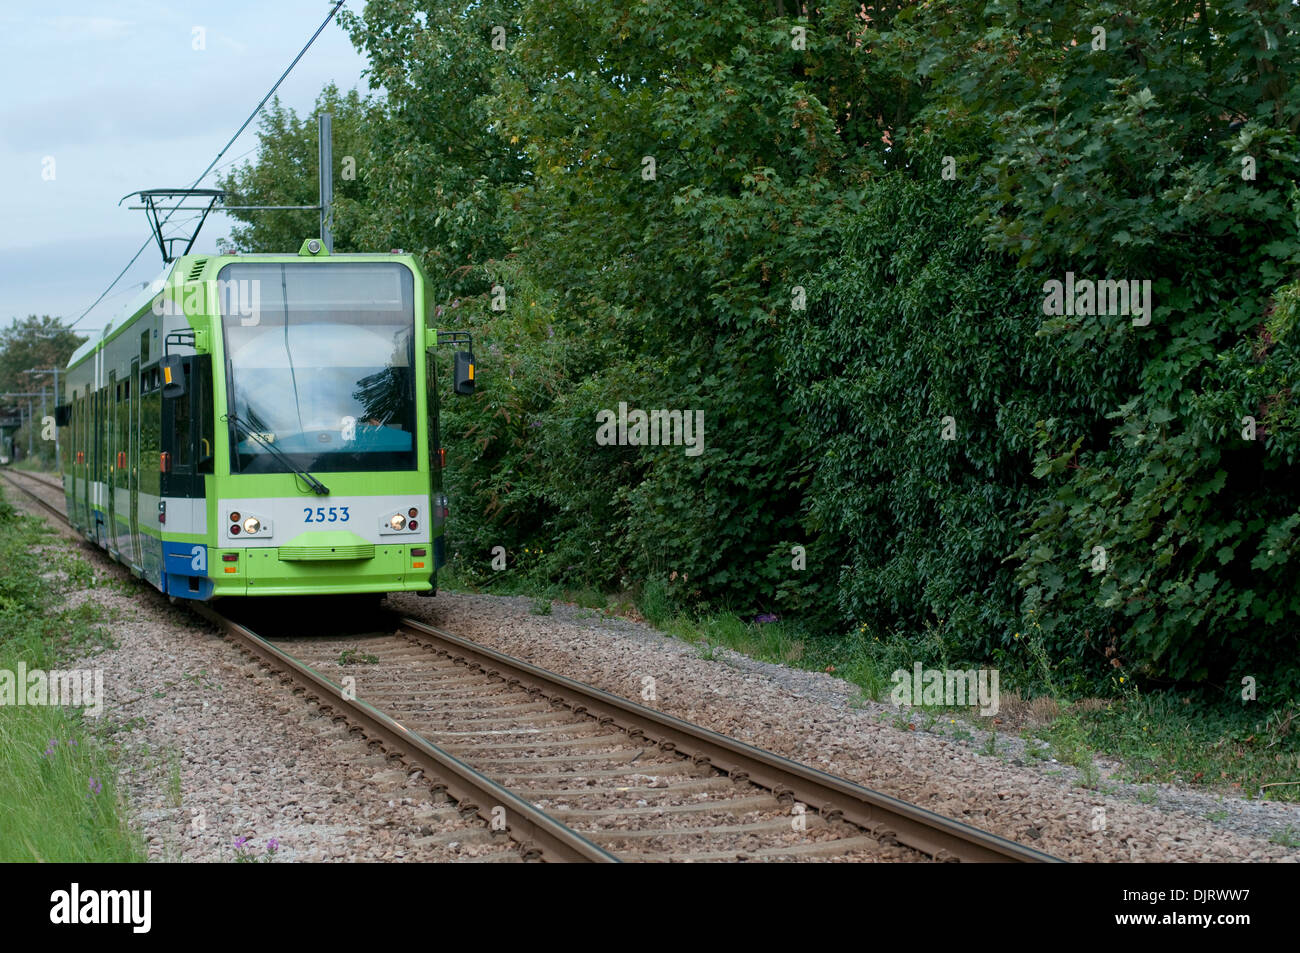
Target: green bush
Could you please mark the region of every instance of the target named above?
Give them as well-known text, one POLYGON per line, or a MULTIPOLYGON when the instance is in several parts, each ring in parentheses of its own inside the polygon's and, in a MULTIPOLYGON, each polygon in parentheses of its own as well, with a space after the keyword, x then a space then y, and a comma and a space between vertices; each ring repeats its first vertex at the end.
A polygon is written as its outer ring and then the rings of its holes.
MULTIPOLYGON (((443 405, 456 576, 470 585, 636 591, 655 614, 777 611, 813 631, 870 629, 900 646, 935 637, 956 657, 1015 661, 1030 625, 1065 687, 1104 688, 1113 665, 1157 679, 1201 679, 1221 689, 1241 674, 1295 667, 1297 491, 1293 289, 1300 263, 1300 12, 1294 4, 1161 0, 1064 6, 1051 0, 875 6, 837 0, 804 10, 734 0, 626 6, 587 0, 460 2, 432 19, 408 4, 374 4, 342 20, 389 94, 383 101, 324 93, 340 109, 341 135, 358 145, 360 176, 339 200, 341 246, 413 249, 429 269, 440 326, 476 331, 481 392, 443 405), (673 448, 596 447, 595 413, 620 404, 705 411, 707 451, 697 458, 673 448), (1128 316, 1045 316, 1043 283, 1070 273, 1093 280, 1150 280, 1156 303, 1150 325, 1133 327, 1128 316), (494 24, 506 26, 506 55, 486 42, 494 24), (505 288, 506 311, 489 310, 488 288, 505 288), (1241 438, 1244 416, 1255 417, 1258 440, 1241 438), (489 564, 495 546, 509 554, 504 573, 489 564)), ((311 177, 281 184, 309 147, 309 125, 278 114, 263 129, 264 165, 233 177, 257 193, 307 194, 311 177)), ((259 218, 240 234, 245 247, 272 250, 274 231, 259 218)), ((1271 692, 1300 680, 1274 675, 1271 692)))
POLYGON ((1018 617, 1016 587, 1006 561, 1018 543, 1016 514, 1032 504, 1039 491, 1030 473, 1034 422, 1054 400, 1054 358, 1038 337, 1031 307, 1038 291, 1007 255, 988 249, 968 223, 978 209, 979 187, 896 173, 872 183, 861 214, 848 230, 843 252, 816 277, 811 308, 794 314, 785 329, 782 381, 790 388, 804 452, 816 464, 808 493, 807 525, 820 534, 825 561, 814 569, 827 578, 843 623, 865 623, 871 631, 919 635, 927 624, 950 636, 958 652, 985 659, 995 647, 1010 645, 1018 617))

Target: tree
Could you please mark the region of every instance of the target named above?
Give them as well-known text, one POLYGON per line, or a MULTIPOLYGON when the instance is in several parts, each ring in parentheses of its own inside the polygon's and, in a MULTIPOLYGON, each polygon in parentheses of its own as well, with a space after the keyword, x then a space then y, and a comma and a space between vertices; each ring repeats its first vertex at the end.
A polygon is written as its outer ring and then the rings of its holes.
MULTIPOLYGON (((891 3, 708 0, 611 4, 593 0, 398 0, 339 15, 387 97, 366 109, 356 191, 338 202, 352 248, 414 250, 432 275, 440 322, 475 332, 483 391, 446 407, 444 435, 464 447, 448 477, 467 521, 452 527, 477 547, 546 548, 534 571, 550 580, 616 587, 689 577, 683 601, 748 609, 778 605, 917 638, 928 624, 969 655, 998 659, 1032 610, 1055 659, 1110 658, 1154 677, 1206 679, 1248 659, 1288 659, 1300 610, 1300 494, 1295 472, 1294 325, 1300 258, 1300 21, 1289 0, 1085 0, 933 0, 891 3), (708 447, 698 458, 668 447, 596 447, 594 414, 621 404, 704 412, 708 447), (1151 321, 1136 326, 1127 314, 1044 314, 1044 282, 1066 277, 1151 282, 1151 321), (791 574, 790 544, 807 545, 808 572, 791 574), (939 443, 938 423, 950 414, 961 443, 939 443)), ((307 127, 272 126, 267 173, 314 182, 307 127)))
MULTIPOLYGON (((332 115, 335 250, 342 251, 370 251, 356 243, 353 220, 345 210, 367 206, 366 160, 375 132, 371 125, 382 113, 382 107, 352 91, 342 95, 332 83, 322 91, 311 114, 301 119, 275 97, 259 121, 259 149, 256 164, 249 160, 229 171, 218 186, 226 191, 227 205, 318 205, 319 197, 318 115, 327 112, 332 115)), ((246 252, 296 252, 305 238, 318 235, 321 228, 318 211, 233 211, 228 214, 245 224, 231 229, 235 249, 246 252)))
MULTIPOLYGON (((50 388, 51 399, 46 405, 46 413, 52 413, 53 406, 61 401, 61 396, 54 395, 52 374, 33 375, 26 372, 35 368, 64 368, 71 354, 86 340, 62 325, 61 319, 33 314, 24 319, 14 318, 8 328, 0 329, 0 393, 14 393, 39 392, 44 387, 50 388)), ((20 407, 25 412, 28 405, 26 399, 0 397, 0 415, 17 415, 20 407)), ((33 424, 38 428, 33 435, 33 446, 49 463, 53 464, 53 447, 41 441, 40 422, 38 418, 33 424)), ((27 427, 14 434, 15 445, 25 448, 27 444, 27 427)), ((38 397, 33 404, 37 416, 41 410, 38 397)))
POLYGON ((484 266, 510 253, 504 214, 508 209, 503 187, 519 183, 528 174, 525 156, 501 134, 501 123, 491 98, 500 77, 510 71, 512 59, 493 46, 494 30, 513 34, 519 4, 510 0, 459 0, 453 3, 369 3, 361 16, 343 9, 338 18, 357 46, 369 55, 371 84, 386 91, 385 109, 371 117, 369 150, 361 172, 369 184, 369 202, 339 209, 355 227, 358 242, 373 251, 399 247, 418 255, 433 284, 435 301, 446 302, 487 292, 493 283, 484 266))

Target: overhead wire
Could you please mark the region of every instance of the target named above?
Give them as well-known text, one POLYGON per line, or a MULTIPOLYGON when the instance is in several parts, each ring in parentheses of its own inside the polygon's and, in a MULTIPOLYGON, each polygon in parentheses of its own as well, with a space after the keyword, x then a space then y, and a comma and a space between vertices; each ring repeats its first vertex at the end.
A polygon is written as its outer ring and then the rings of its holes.
MULTIPOLYGON (((269 99, 274 95, 287 76, 291 73, 294 68, 312 46, 316 39, 334 17, 334 14, 339 12, 346 0, 339 0, 330 9, 329 13, 325 15, 325 20, 322 20, 320 26, 316 27, 316 33, 313 33, 311 39, 307 40, 307 45, 298 51, 298 54, 285 70, 285 72, 281 73, 274 86, 270 87, 257 106, 251 113, 248 113, 248 117, 239 128, 226 144, 221 147, 221 151, 217 153, 216 159, 214 159, 208 164, 208 168, 203 170, 199 177, 195 179, 189 189, 195 189, 199 184, 217 164, 225 154, 240 136, 261 110, 269 99)), ((152 234, 148 237, 131 258, 117 275, 100 294, 91 304, 92 305, 82 312, 72 324, 68 325, 68 329, 73 329, 85 319, 86 315, 95 309, 96 304, 99 304, 108 294, 122 279, 123 274, 126 274, 144 252, 153 241, 152 234)), ((159 234, 161 234, 162 226, 166 225, 175 211, 173 207, 159 223, 159 234)), ((238 158, 242 159, 243 155, 238 158)), ((248 155, 247 151, 244 155, 248 155)), ((232 161, 239 161, 237 159, 232 161)))

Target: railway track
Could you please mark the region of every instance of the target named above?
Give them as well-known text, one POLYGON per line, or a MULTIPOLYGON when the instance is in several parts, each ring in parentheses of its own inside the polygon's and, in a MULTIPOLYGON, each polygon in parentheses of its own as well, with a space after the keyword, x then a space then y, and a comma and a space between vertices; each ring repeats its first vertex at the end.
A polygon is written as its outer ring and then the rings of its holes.
POLYGON ((8 467, 0 468, 7 482, 21 491, 29 498, 66 525, 64 497, 64 487, 44 474, 37 474, 8 467))
POLYGON ((776 860, 821 859, 894 862, 911 860, 1038 861, 1054 859, 1037 851, 537 667, 408 618, 398 618, 392 632, 348 637, 277 639, 274 643, 331 680, 354 678, 356 690, 421 735, 546 811, 586 840, 624 860, 776 860))
MULTIPOLYGON (((931 861, 1055 861, 1052 856, 534 666, 411 619, 383 613, 381 630, 354 634, 262 637, 246 624, 200 603, 193 607, 240 648, 304 698, 394 759, 421 768, 436 792, 454 800, 462 814, 478 814, 490 830, 507 832, 527 859, 600 862, 631 861, 822 860, 869 862, 931 861)), ((19 481, 9 480, 62 520, 62 512, 19 481)))
POLYGON ((46 485, 61 492, 64 490, 63 482, 58 474, 39 471, 34 471, 11 469, 6 472, 12 472, 29 478, 36 482, 46 485))

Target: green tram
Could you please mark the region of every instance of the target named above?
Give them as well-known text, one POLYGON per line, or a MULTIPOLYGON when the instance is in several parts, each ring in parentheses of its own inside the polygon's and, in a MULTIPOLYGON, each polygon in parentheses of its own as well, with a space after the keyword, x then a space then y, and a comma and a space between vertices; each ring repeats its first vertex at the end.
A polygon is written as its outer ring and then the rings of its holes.
MULTIPOLYGON (((71 356, 58 412, 68 517, 77 530, 174 599, 210 600, 224 596, 436 592, 436 571, 445 562, 443 529, 448 507, 442 488, 433 348, 440 334, 426 324, 430 309, 423 271, 410 255, 331 254, 313 238, 295 255, 187 255, 179 258, 112 323, 71 356)), ((455 353, 455 393, 473 391, 473 354, 455 353)), ((453 331, 441 343, 468 341, 468 335, 453 331)))

